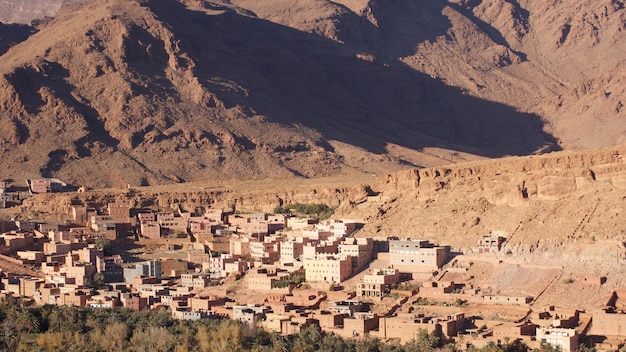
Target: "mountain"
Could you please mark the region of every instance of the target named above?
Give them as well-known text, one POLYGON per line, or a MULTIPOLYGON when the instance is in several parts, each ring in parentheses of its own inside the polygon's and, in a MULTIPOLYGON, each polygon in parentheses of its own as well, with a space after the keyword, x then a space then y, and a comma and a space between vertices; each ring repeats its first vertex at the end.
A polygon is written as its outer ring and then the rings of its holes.
POLYGON ((131 184, 151 184, 209 179, 315 177, 343 174, 382 174, 411 167, 433 166, 453 162, 623 143, 624 117, 623 60, 619 57, 624 11, 622 1, 565 1, 543 4, 510 0, 479 1, 283 0, 268 2, 241 0, 214 2, 195 0, 108 0, 69 2, 50 18, 33 24, 33 33, 23 40, 12 42, 0 61, 0 177, 17 179, 39 175, 53 176, 78 185, 103 186, 131 184))

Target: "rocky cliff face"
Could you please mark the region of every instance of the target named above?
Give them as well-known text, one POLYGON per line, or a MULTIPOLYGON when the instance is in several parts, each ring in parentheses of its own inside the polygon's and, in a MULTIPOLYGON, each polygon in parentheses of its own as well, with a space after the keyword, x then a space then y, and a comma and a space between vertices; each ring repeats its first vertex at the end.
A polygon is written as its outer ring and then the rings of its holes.
POLYGON ((515 1, 450 1, 441 14, 450 21, 446 35, 420 44, 415 52, 403 58, 408 65, 467 90, 471 94, 514 106, 521 110, 538 114, 550 123, 550 132, 557 136, 563 148, 591 148, 623 143, 625 132, 623 105, 624 96, 624 65, 618 44, 626 39, 623 25, 626 14, 623 1, 567 1, 553 2, 515 1), (464 58, 460 64, 449 56, 464 58))
POLYGON ((508 243, 516 254, 547 253, 555 255, 554 251, 560 248, 566 256, 581 250, 581 244, 596 240, 625 241, 623 213, 623 201, 626 196, 626 164, 624 148, 611 148, 590 152, 564 152, 532 157, 499 159, 494 161, 470 163, 402 172, 381 178, 381 183, 371 188, 379 194, 358 205, 339 207, 345 216, 364 218, 366 223, 361 235, 394 235, 435 240, 440 243, 449 243, 466 250, 472 248, 480 236, 496 231, 507 237, 508 243))

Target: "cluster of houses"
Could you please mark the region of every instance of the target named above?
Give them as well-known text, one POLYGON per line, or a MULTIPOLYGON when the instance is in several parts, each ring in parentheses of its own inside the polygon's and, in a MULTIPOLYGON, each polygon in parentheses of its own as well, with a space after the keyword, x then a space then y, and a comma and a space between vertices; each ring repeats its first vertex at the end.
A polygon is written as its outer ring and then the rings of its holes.
POLYGON ((582 342, 581 337, 588 332, 591 320, 587 317, 583 317, 583 313, 575 309, 561 309, 552 306, 541 308, 535 307, 524 320, 512 322, 473 320, 472 324, 473 328, 466 330, 466 342, 475 346, 483 346, 491 341, 500 342, 518 340, 522 341, 531 349, 540 349, 542 345, 548 344, 562 351, 576 351, 582 342))
MULTIPOLYGON (((166 307, 178 319, 197 319, 225 317, 259 325, 282 334, 293 334, 310 325, 347 337, 368 335, 407 342, 422 329, 448 339, 463 336, 465 341, 476 346, 492 341, 519 339, 530 345, 548 343, 569 352, 576 350, 580 337, 587 333, 591 319, 581 319, 579 311, 558 311, 552 307, 518 322, 484 321, 476 317, 466 317, 460 304, 486 304, 528 307, 534 298, 528 296, 494 295, 482 293, 480 289, 442 279, 445 273, 468 270, 450 265, 450 247, 436 245, 428 241, 393 238, 358 238, 350 235, 357 230, 358 222, 347 220, 320 221, 281 214, 226 214, 219 210, 210 209, 199 215, 180 211, 158 212, 133 208, 129 204, 111 203, 105 209, 75 204, 67 212, 73 220, 65 222, 0 221, 0 261, 24 270, 2 273, 0 295, 28 297, 38 304, 70 305, 102 308, 125 307, 136 310, 166 307), (107 253, 107 244, 127 235, 142 243, 160 244, 172 249, 183 245, 190 249, 184 258, 162 258, 140 262, 124 262, 121 256, 107 253), (263 303, 251 304, 231 300, 218 288, 226 280, 243 277, 244 289, 263 298, 263 303), (426 315, 416 308, 426 300, 445 303, 452 309, 440 315, 426 315), (397 298, 395 304, 375 313, 370 308, 385 297, 397 298), (385 263, 385 267, 365 270, 374 258, 385 263), (419 286, 403 287, 401 282, 415 279, 419 286), (354 289, 343 290, 342 286, 350 278, 354 289)), ((615 308, 618 296, 617 292, 607 303, 607 308, 594 312, 593 319, 595 326, 604 326, 617 336, 626 336, 626 314, 615 308)), ((492 255, 501 251, 505 239, 497 234, 478 238, 476 249, 479 255, 492 255)))
MULTIPOLYGON (((251 267, 281 261, 281 239, 275 233, 286 228, 303 228, 312 224, 311 220, 276 215, 254 214, 245 216, 234 214, 227 216, 220 211, 210 210, 198 217, 187 213, 156 212, 134 209, 130 205, 111 203, 104 209, 74 204, 69 211, 72 220, 67 222, 0 221, 0 260, 25 269, 18 272, 3 273, 3 293, 34 298, 38 304, 58 304, 88 305, 93 296, 111 306, 127 305, 123 301, 146 294, 146 284, 151 287, 164 286, 159 289, 152 289, 156 296, 139 306, 148 307, 160 301, 160 297, 176 286, 175 292, 179 293, 214 285, 215 281, 231 274, 243 274, 251 267), (106 256, 101 244, 105 241, 116 241, 119 236, 135 235, 139 239, 164 243, 195 243, 198 251, 188 251, 186 260, 166 258, 139 263, 124 263, 120 255, 106 256), (94 288, 103 287, 106 283, 114 293, 95 292, 94 288)), ((329 221, 316 230, 315 241, 305 240, 291 246, 292 258, 283 260, 293 267, 293 260, 300 261, 305 249, 319 259, 325 251, 312 244, 318 240, 338 249, 339 236, 344 236, 355 230, 355 222, 329 221)), ((367 256, 354 264, 361 266, 370 259, 372 245, 368 245, 367 256)), ((352 263, 344 253, 342 263, 352 274, 352 263)), ((344 251, 359 250, 358 246, 350 246, 345 239, 344 251)), ((336 277, 337 282, 346 278, 346 272, 336 277)))

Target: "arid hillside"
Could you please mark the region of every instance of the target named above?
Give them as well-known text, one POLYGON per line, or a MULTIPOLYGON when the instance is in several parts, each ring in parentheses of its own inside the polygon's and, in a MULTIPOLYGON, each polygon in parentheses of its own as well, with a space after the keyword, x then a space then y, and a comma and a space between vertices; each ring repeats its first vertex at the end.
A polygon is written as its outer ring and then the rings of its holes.
MULTIPOLYGON (((57 177, 75 185, 106 186, 159 184, 184 181, 385 174, 411 167, 425 167, 485 158, 535 154, 555 150, 615 145, 624 142, 624 62, 620 50, 624 45, 624 7, 621 0, 551 2, 511 1, 308 0, 284 1, 105 0, 68 2, 50 18, 19 28, 22 34, 13 34, 0 61, 0 177, 18 179, 40 175, 57 177)), ((16 2, 6 1, 0 12, 10 11, 16 2)), ((39 18, 39 7, 33 7, 32 18, 39 18)))
MULTIPOLYGON (((559 247, 567 248, 580 242, 626 241, 626 223, 623 205, 626 195, 626 146, 583 151, 563 151, 538 156, 516 157, 461 163, 429 168, 413 169, 378 177, 364 176, 359 178, 342 176, 304 180, 294 177, 279 180, 215 181, 144 187, 103 189, 80 193, 40 194, 28 199, 22 207, 5 210, 3 214, 12 213, 21 218, 32 217, 34 213, 65 216, 72 203, 90 203, 104 207, 111 202, 129 203, 135 207, 179 208, 188 211, 210 207, 243 212, 270 212, 277 206, 292 203, 323 203, 336 208, 335 217, 354 219, 364 224, 357 234, 362 237, 391 236, 421 238, 451 245, 455 250, 468 250, 474 247, 478 238, 491 232, 498 232, 507 238, 507 247, 516 255, 551 253, 559 247)), ((545 260, 557 259, 550 254, 545 260)))
POLYGON ((626 161, 623 156, 626 152, 624 147, 581 152, 560 152, 537 156, 508 158, 405 171, 379 178, 380 183, 370 186, 373 194, 360 203, 343 203, 337 213, 345 216, 363 219, 365 226, 361 231, 362 236, 374 236, 378 233, 429 239, 442 243, 450 243, 460 250, 475 247, 477 238, 490 232, 499 232, 508 238, 507 244, 513 253, 520 254, 552 252, 557 248, 576 244, 581 241, 626 240, 623 202, 626 196, 626 161))
POLYGON ((473 284, 505 291, 524 292, 535 297, 538 304, 554 304, 588 309, 602 306, 612 290, 626 286, 624 267, 626 260, 626 221, 624 203, 626 199, 626 148, 622 146, 598 150, 571 152, 557 152, 539 156, 507 158, 401 172, 380 179, 380 183, 371 186, 371 196, 356 202, 344 202, 337 211, 345 217, 361 219, 365 224, 357 236, 396 236, 430 240, 436 243, 451 245, 454 252, 466 254, 460 260, 475 264, 464 278, 474 277, 473 284), (502 253, 488 259, 477 255, 476 245, 479 238, 490 233, 505 237, 502 253), (584 284, 584 277, 607 277, 606 285, 593 287, 584 284), (555 269, 558 275, 541 279, 542 274, 554 275, 555 269), (532 290, 540 286, 547 289, 540 294, 540 290, 532 290))

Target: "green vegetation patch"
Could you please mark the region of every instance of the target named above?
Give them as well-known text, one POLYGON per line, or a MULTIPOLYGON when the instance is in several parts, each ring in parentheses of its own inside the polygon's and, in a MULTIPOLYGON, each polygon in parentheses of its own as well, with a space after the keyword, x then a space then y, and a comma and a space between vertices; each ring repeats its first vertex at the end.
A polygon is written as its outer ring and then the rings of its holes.
POLYGON ((304 272, 300 271, 296 271, 298 272, 295 272, 291 275, 280 280, 276 281, 272 283, 272 288, 285 288, 290 286, 291 285, 298 285, 305 281, 305 276, 304 272))
POLYGON ((313 215, 319 219, 326 219, 333 215, 336 207, 331 207, 325 204, 319 203, 310 203, 306 204, 300 203, 290 203, 290 204, 275 207, 273 211, 276 214, 290 214, 313 215))
MULTIPOLYGON (((0 351, 74 351, 89 352, 108 351, 235 352, 315 352, 319 351, 346 352, 407 352, 460 351, 452 343, 422 329, 411 332, 413 338, 403 345, 397 340, 384 341, 367 335, 354 339, 345 339, 332 333, 322 332, 314 325, 305 328, 295 335, 283 336, 278 333, 266 331, 256 326, 226 319, 203 319, 195 321, 175 320, 168 309, 153 311, 134 311, 124 308, 109 309, 46 305, 41 307, 27 307, 22 301, 15 299, 0 300, 0 351)), ((479 348, 469 345, 466 351, 477 352, 529 352, 529 347, 519 340, 510 341, 506 340, 502 343, 489 342, 485 347, 479 348)), ((557 352, 556 348, 546 344, 532 351, 541 352, 557 352)), ((581 351, 588 352, 595 351, 582 345, 581 351)))

